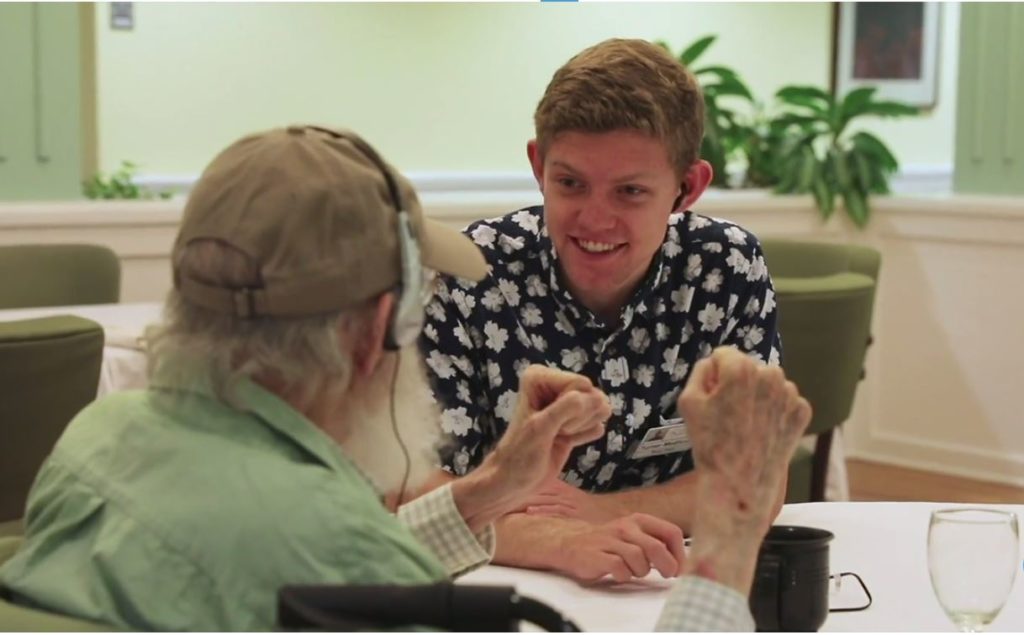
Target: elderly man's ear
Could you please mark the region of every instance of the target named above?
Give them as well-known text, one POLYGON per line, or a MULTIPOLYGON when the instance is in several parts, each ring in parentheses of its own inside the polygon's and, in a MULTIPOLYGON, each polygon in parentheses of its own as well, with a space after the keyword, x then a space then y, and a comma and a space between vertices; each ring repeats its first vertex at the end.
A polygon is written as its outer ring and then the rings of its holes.
POLYGON ((381 362, 386 351, 385 342, 396 300, 394 293, 388 292, 382 294, 372 301, 368 319, 360 333, 355 333, 355 339, 352 343, 355 372, 358 378, 367 378, 372 376, 381 362))

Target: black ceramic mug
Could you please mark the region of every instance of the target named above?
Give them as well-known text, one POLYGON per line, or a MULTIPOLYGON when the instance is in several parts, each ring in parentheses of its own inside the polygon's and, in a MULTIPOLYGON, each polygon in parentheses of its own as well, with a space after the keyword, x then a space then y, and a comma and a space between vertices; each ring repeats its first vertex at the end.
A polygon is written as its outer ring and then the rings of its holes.
POLYGON ((826 530, 809 527, 780 525, 771 527, 761 546, 749 602, 758 631, 817 631, 823 624, 828 614, 829 576, 829 543, 835 535, 826 530))

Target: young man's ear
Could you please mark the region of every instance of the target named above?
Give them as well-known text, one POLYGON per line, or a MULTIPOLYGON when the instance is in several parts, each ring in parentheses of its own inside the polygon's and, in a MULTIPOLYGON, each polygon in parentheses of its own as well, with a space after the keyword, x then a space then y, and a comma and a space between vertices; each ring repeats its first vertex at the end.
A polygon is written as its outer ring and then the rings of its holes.
POLYGON ((527 144, 527 154, 534 176, 539 188, 542 193, 544 188, 543 181, 543 170, 544 172, 543 158, 539 149, 536 139, 531 139, 527 144))
POLYGON ((686 172, 683 176, 681 187, 681 193, 677 201, 676 211, 683 211, 689 209, 700 197, 706 190, 713 178, 713 169, 710 163, 702 159, 698 159, 686 172))
POLYGON ((351 345, 356 374, 361 377, 371 377, 378 366, 385 352, 385 340, 391 321, 391 316, 395 306, 395 295, 389 291, 382 294, 372 302, 367 321, 362 331, 351 345))

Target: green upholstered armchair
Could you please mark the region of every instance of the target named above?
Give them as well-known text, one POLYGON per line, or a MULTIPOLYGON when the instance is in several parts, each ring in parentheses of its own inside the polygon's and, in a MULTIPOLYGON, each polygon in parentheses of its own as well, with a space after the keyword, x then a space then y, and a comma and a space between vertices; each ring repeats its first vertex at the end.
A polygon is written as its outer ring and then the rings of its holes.
MULTIPOLYGON (((11 603, 0 588, 0 632, 83 632, 112 630, 107 627, 96 623, 77 619, 11 603)), ((0 537, 0 565, 7 561, 17 550, 21 542, 20 536, 0 537)))
POLYGON ((104 333, 101 326, 90 320, 74 316, 51 317, 0 323, 0 460, 0 535, 18 533, 28 491, 40 466, 71 419, 96 396, 104 344, 104 333))
POLYGON ((0 309, 13 308, 111 303, 118 303, 120 295, 120 262, 112 250, 104 246, 79 244, 53 244, 49 245, 26 245, 0 246, 0 271, 5 272, 0 278, 0 309))
POLYGON ((784 369, 813 407, 814 412, 807 434, 817 436, 813 453, 801 446, 791 464, 787 502, 824 501, 825 481, 834 430, 849 417, 858 383, 862 377, 865 354, 870 341, 870 326, 881 257, 877 250, 861 246, 768 239, 762 242, 767 265, 775 287, 779 318, 778 327, 782 340, 784 369))

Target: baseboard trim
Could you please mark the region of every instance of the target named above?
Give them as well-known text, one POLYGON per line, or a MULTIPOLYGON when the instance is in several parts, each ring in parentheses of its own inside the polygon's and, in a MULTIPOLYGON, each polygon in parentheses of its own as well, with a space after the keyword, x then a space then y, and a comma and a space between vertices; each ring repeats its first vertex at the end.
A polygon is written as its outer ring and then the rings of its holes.
POLYGON ((856 449, 848 447, 847 457, 862 459, 904 467, 986 481, 1024 487, 1024 458, 1018 454, 996 452, 963 446, 910 439, 894 434, 879 433, 872 431, 858 445, 856 449))

